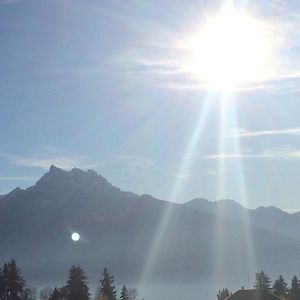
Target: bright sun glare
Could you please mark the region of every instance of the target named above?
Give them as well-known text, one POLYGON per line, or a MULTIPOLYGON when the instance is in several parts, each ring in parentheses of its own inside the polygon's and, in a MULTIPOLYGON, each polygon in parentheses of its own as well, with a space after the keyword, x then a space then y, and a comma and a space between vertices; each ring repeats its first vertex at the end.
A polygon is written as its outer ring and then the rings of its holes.
POLYGON ((273 54, 274 46, 273 48, 271 33, 266 23, 256 19, 243 13, 229 9, 212 18, 200 27, 199 31, 193 34, 189 39, 184 41, 183 47, 187 50, 188 56, 184 63, 183 68, 202 82, 205 82, 209 87, 219 89, 230 89, 242 84, 251 84, 251 82, 257 82, 262 81, 269 77, 274 73, 273 54))

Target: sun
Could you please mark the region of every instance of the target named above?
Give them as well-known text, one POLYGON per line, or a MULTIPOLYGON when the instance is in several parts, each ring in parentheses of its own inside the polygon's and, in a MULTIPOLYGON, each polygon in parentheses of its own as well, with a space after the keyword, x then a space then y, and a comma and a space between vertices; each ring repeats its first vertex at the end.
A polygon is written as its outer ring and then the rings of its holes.
POLYGON ((274 60, 271 30, 266 22, 261 21, 244 13, 228 9, 209 19, 194 33, 187 39, 185 39, 181 45, 186 51, 186 55, 181 67, 186 71, 193 74, 196 78, 205 83, 211 88, 218 89, 230 89, 245 84, 262 81, 270 77, 274 70, 274 60))

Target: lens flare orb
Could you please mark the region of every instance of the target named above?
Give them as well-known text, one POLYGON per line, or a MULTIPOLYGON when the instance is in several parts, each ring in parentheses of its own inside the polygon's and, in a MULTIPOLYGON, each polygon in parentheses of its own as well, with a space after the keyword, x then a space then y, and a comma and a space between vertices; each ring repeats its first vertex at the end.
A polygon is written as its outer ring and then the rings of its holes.
POLYGON ((80 240, 80 236, 77 232, 73 232, 71 236, 71 239, 75 242, 79 241, 80 240))

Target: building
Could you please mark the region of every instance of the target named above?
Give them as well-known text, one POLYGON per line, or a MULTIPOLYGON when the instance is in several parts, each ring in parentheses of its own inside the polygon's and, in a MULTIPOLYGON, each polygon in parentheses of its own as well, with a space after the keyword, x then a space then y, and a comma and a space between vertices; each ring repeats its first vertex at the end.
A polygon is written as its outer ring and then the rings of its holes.
POLYGON ((245 290, 247 289, 243 289, 236 292, 227 298, 225 299, 228 300, 278 300, 281 299, 265 291, 256 289, 251 289, 245 290))

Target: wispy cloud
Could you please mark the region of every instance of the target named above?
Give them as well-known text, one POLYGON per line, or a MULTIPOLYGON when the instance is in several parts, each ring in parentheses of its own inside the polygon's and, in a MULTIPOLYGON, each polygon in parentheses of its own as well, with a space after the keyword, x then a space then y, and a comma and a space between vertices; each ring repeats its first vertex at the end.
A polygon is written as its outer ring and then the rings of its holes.
MULTIPOLYGON (((145 79, 159 87, 166 89, 184 91, 199 91, 211 89, 208 83, 202 81, 188 70, 183 67, 179 59, 165 59, 161 58, 157 59, 145 58, 138 58, 138 59, 127 57, 127 60, 124 58, 124 63, 126 61, 126 68, 128 68, 137 81, 145 80, 145 79)), ((293 79, 294 80, 298 79, 298 72, 291 74, 285 74, 275 77, 270 80, 260 81, 242 84, 232 87, 231 91, 242 92, 261 90, 268 90, 273 93, 277 93, 280 89, 278 83, 281 80, 293 79)), ((285 90, 285 92, 290 91, 290 90, 285 90)))
POLYGON ((174 176, 174 177, 178 179, 189 179, 195 176, 195 174, 191 173, 179 173, 174 176))
MULTIPOLYGON (((204 80, 199 78, 199 74, 192 73, 189 67, 193 55, 187 51, 187 49, 178 45, 178 41, 183 42, 187 34, 193 32, 193 28, 182 29, 182 27, 176 31, 176 27, 167 28, 161 24, 156 25, 161 26, 161 30, 157 30, 157 34, 148 36, 146 31, 141 37, 140 43, 136 43, 134 48, 116 58, 116 63, 122 65, 127 69, 126 76, 131 77, 137 76, 135 82, 143 81, 145 80, 161 88, 188 91, 199 91, 206 90, 210 88, 204 80), (163 39, 164 43, 160 43, 163 39)), ((262 90, 272 93, 295 93, 300 92, 300 65, 297 54, 300 41, 299 38, 300 14, 296 14, 293 3, 279 0, 274 0, 268 3, 268 13, 261 17, 257 14, 256 19, 266 25, 268 35, 266 39, 271 41, 271 48, 274 53, 274 63, 270 64, 271 72, 254 82, 241 84, 233 88, 232 91, 243 92, 262 90), (278 63, 278 67, 274 65, 278 63)), ((266 1, 257 1, 257 4, 249 5, 249 12, 260 11, 266 6, 266 1)), ((190 25, 195 21, 195 32, 199 31, 199 19, 204 19, 208 12, 204 12, 204 18, 199 18, 202 12, 198 10, 197 18, 194 20, 195 15, 191 15, 190 25)))
POLYGON ((296 150, 289 148, 291 147, 287 147, 285 148, 274 148, 268 149, 264 151, 261 153, 241 153, 237 152, 231 153, 222 153, 207 155, 202 156, 203 159, 212 159, 216 160, 229 159, 279 159, 300 159, 300 150, 296 150))
POLYGON ((75 166, 79 166, 77 167, 84 165, 83 160, 86 156, 78 155, 74 155, 74 154, 66 156, 44 157, 27 157, 9 154, 4 153, 0 153, 0 157, 6 159, 9 163, 20 166, 35 167, 44 169, 48 169, 52 164, 62 168, 65 169, 70 169, 74 167, 75 166))
POLYGON ((0 5, 8 5, 17 3, 27 1, 25 0, 0 0, 0 5))
POLYGON ((188 172, 182 173, 178 173, 174 174, 174 177, 178 179, 190 179, 194 177, 197 177, 202 176, 200 177, 207 176, 216 176, 218 173, 214 170, 209 169, 207 170, 203 169, 205 170, 198 171, 200 170, 188 172))
POLYGON ((154 166, 154 162, 153 160, 149 158, 131 155, 124 154, 120 154, 120 155, 115 156, 115 159, 120 162, 127 164, 129 167, 138 168, 149 168, 154 166))
POLYGON ((269 136, 273 136, 292 135, 296 135, 296 136, 300 135, 300 128, 296 128, 280 129, 267 130, 251 131, 244 129, 240 129, 234 130, 225 135, 226 138, 235 138, 252 137, 269 136))
POLYGON ((9 177, 0 177, 0 181, 28 181, 35 180, 38 178, 36 177, 20 176, 13 176, 9 177))

